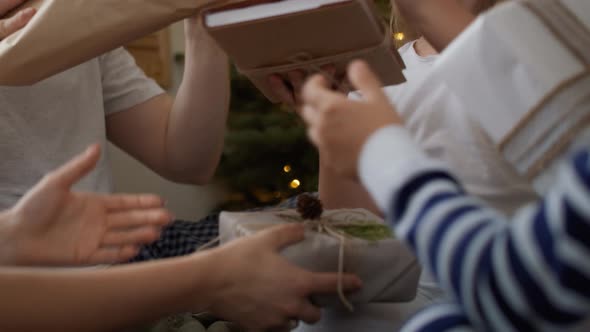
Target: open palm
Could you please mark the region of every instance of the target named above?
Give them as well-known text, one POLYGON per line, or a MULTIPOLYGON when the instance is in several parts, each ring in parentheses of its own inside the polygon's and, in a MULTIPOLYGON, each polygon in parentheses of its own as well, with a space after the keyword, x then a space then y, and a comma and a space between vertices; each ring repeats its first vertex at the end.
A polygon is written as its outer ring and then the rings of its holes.
POLYGON ((159 197, 151 195, 107 195, 72 191, 70 187, 94 168, 100 156, 100 147, 94 146, 57 170, 47 175, 19 201, 12 211, 12 221, 15 231, 15 238, 20 242, 21 264, 32 265, 76 265, 110 263, 126 261, 135 255, 140 245, 149 243, 159 238, 160 228, 171 221, 171 216, 163 207, 163 202, 159 197))

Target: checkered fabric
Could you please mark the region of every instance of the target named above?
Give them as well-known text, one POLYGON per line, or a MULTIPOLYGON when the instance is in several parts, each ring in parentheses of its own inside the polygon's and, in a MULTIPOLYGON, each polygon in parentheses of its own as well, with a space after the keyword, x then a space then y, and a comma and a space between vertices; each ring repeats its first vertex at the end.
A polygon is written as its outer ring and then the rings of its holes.
POLYGON ((140 262, 188 255, 194 252, 200 247, 215 239, 219 234, 218 230, 219 212, 208 216, 198 222, 178 220, 174 222, 163 230, 162 234, 159 240, 152 244, 143 247, 138 255, 129 262, 140 262))
MULTIPOLYGON (((187 255, 193 253, 200 247, 208 243, 214 239, 219 235, 219 213, 214 213, 197 222, 185 221, 179 220, 175 221, 163 231, 160 239, 156 242, 150 245, 143 247, 138 255, 129 262, 141 262, 187 255)), ((254 210, 262 210, 274 208, 296 208, 297 196, 286 200, 277 206, 258 209, 254 210)))

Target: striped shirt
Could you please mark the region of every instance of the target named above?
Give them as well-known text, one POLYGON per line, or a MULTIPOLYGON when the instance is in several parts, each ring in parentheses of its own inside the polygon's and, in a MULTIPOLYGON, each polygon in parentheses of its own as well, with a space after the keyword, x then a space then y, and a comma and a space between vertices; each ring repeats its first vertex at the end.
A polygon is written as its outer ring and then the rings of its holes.
POLYGON ((524 207, 512 217, 508 218, 466 193, 444 166, 426 157, 411 139, 403 128, 391 126, 380 130, 373 135, 364 147, 360 160, 361 178, 380 206, 385 211, 398 236, 408 243, 425 267, 431 271, 441 286, 451 297, 471 325, 478 330, 515 331, 554 330, 570 325, 586 317, 590 310, 590 149, 583 150, 562 166, 555 185, 540 202, 524 207), (388 150, 396 153, 383 153, 388 150))

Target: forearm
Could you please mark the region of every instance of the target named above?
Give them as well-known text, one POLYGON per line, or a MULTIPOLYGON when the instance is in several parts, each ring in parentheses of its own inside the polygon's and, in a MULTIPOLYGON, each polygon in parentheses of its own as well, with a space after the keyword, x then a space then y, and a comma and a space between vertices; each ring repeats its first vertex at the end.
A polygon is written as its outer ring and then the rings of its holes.
POLYGON ((166 157, 169 171, 173 174, 178 174, 185 179, 194 183, 205 183, 212 177, 219 162, 222 150, 229 107, 230 89, 228 60, 226 56, 206 33, 200 25, 187 23, 186 32, 187 36, 184 77, 175 100, 169 120, 166 141, 166 157))
POLYGON ((36 269, 0 269, 0 292, 2 296, 0 303, 0 330, 8 332, 45 331, 112 331, 155 320, 165 315, 184 311, 204 309, 209 305, 207 291, 211 287, 205 273, 201 273, 196 267, 201 266, 200 271, 205 271, 203 258, 188 257, 179 259, 98 270, 66 270, 60 271, 36 269), (194 294, 195 285, 204 290, 202 294, 194 294))
POLYGON ((379 215, 382 213, 376 205, 362 184, 357 181, 340 176, 320 162, 319 179, 319 194, 325 208, 328 209, 355 208, 365 208, 379 215))

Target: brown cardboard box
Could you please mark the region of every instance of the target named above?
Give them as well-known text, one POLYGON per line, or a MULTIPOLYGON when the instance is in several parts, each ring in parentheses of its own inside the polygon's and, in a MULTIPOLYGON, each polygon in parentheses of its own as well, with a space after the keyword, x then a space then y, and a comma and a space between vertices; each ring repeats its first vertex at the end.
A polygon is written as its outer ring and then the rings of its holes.
MULTIPOLYGON (((249 77, 258 88, 272 101, 278 101, 268 86, 268 75, 275 73, 281 74, 296 69, 301 69, 308 73, 318 72, 322 65, 331 64, 336 66, 337 75, 344 76, 347 65, 352 59, 365 59, 378 74, 385 85, 397 84, 405 81, 402 71, 404 65, 395 48, 390 34, 381 20, 372 0, 350 0, 318 7, 314 9, 219 26, 209 27, 204 19, 205 25, 211 35, 235 62, 241 72, 249 77)), ((277 1, 251 0, 227 6, 213 7, 204 12, 204 17, 239 7, 277 1)))

